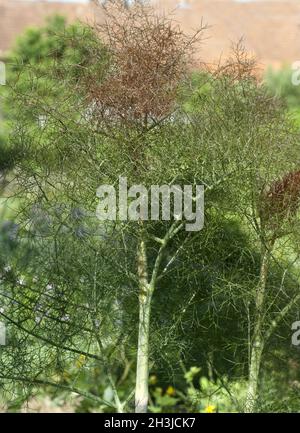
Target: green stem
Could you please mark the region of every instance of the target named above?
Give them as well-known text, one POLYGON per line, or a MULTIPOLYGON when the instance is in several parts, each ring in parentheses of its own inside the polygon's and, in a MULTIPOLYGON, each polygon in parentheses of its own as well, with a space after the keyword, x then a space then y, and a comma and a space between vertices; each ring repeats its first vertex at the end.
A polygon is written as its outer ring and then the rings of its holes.
POLYGON ((262 248, 262 257, 259 282, 256 292, 255 307, 255 321, 253 338, 251 346, 251 353, 249 369, 249 373, 248 386, 245 407, 245 412, 250 413, 254 412, 256 408, 258 388, 259 376, 262 354, 264 348, 265 340, 263 335, 264 317, 264 304, 269 261, 271 250, 263 245, 262 248))
POLYGON ((135 413, 146 413, 148 408, 148 398, 149 400, 148 389, 149 363, 149 328, 150 324, 151 302, 153 290, 152 289, 148 282, 147 261, 146 248, 144 240, 141 239, 138 246, 138 266, 139 288, 139 326, 138 347, 137 362, 136 379, 135 402, 135 413))

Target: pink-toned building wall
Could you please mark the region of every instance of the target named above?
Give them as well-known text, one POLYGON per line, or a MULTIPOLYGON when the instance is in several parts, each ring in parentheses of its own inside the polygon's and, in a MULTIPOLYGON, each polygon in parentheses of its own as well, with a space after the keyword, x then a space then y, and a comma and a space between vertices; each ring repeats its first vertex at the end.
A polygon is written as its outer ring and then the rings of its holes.
MULTIPOLYGON (((205 35, 199 54, 207 62, 216 62, 221 56, 226 57, 232 41, 236 42, 239 38, 244 37, 246 47, 257 56, 262 66, 271 64, 277 67, 284 63, 292 63, 300 59, 300 0, 294 0, 204 0, 151 0, 160 9, 171 13, 187 32, 200 26, 201 19, 210 26, 205 35)), ((12 45, 17 35, 26 27, 32 25, 41 25, 46 16, 56 13, 65 15, 71 20, 79 18, 83 21, 93 21, 95 13, 92 5, 87 3, 65 3, 61 1, 33 0, 0 0, 0 55, 4 54, 7 49, 12 45)))

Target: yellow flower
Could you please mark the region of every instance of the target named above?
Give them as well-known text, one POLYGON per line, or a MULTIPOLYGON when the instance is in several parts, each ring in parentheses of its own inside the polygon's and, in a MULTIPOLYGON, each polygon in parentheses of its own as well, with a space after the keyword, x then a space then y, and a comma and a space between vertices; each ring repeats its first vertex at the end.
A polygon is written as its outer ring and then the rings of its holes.
POLYGON ((175 394, 175 390, 173 386, 168 386, 167 391, 166 389, 166 394, 170 396, 174 396, 175 394))
POLYGON ((86 356, 82 354, 81 354, 77 360, 76 360, 75 364, 78 369, 82 367, 85 363, 86 359, 86 356))
POLYGON ((204 408, 204 412, 207 413, 215 413, 216 409, 216 406, 212 405, 208 405, 204 408))
POLYGON ((149 384, 151 385, 155 385, 157 382, 157 377, 155 375, 151 375, 149 379, 149 384))

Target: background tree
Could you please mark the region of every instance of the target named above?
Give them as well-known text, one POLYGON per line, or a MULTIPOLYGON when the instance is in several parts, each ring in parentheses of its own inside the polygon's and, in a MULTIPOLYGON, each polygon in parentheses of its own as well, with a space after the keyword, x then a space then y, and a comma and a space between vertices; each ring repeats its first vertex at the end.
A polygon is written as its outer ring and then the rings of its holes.
MULTIPOLYGON (((188 38, 172 21, 154 14, 152 9, 138 4, 125 9, 122 2, 107 3, 107 22, 93 29, 82 27, 73 32, 62 27, 44 59, 28 60, 25 67, 16 62, 10 91, 13 125, 9 143, 19 149, 21 157, 15 159, 13 194, 19 200, 15 219, 18 224, 18 234, 12 255, 3 258, 2 292, 3 308, 0 313, 9 328, 9 345, 1 350, 2 359, 0 373, 4 390, 24 399, 42 389, 54 388, 64 392, 75 392, 83 398, 82 410, 90 400, 98 410, 113 411, 133 410, 132 400, 135 393, 135 411, 147 411, 150 387, 150 410, 158 411, 168 406, 178 410, 204 410, 203 403, 215 399, 223 410, 244 410, 249 366, 258 372, 259 363, 254 362, 257 323, 264 329, 278 319, 278 331, 287 298, 297 291, 292 280, 285 280, 286 270, 294 268, 287 254, 278 261, 270 261, 263 308, 268 306, 263 323, 259 321, 257 302, 264 262, 260 248, 263 243, 259 210, 267 186, 298 167, 296 137, 281 107, 256 80, 253 62, 239 46, 233 58, 215 72, 204 68, 200 74, 191 74, 193 46, 202 32, 188 38), (205 185, 205 229, 195 233, 185 231, 183 221, 142 221, 100 221, 96 219, 97 189, 102 184, 117 186, 120 177, 126 177, 129 185, 144 185, 148 190, 153 185, 205 185), (168 386, 165 393, 154 386, 158 371, 166 384, 172 379, 173 386, 168 386)), ((249 387, 258 383, 258 375, 250 375, 249 387)), ((292 229, 293 249, 297 237, 292 229)))

